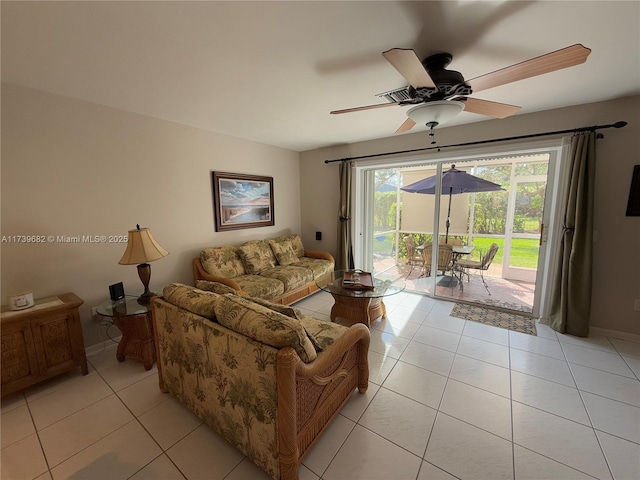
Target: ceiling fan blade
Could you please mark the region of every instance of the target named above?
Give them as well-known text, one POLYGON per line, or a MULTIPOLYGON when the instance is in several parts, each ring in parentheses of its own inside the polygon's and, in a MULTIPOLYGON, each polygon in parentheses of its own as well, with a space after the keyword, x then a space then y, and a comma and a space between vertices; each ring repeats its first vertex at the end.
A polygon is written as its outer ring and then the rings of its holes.
POLYGON ((413 128, 416 124, 411 118, 407 118, 403 123, 394 133, 396 134, 403 133, 413 128))
POLYGON ((464 109, 465 111, 488 116, 501 119, 513 115, 519 111, 522 107, 506 104, 485 100, 468 97, 461 100, 465 103, 464 109))
POLYGON ((480 91, 544 74, 580 64, 585 62, 591 50, 580 44, 576 44, 514 65, 477 77, 466 82, 472 89, 474 93, 480 91))
POLYGON ((381 53, 401 75, 415 88, 428 87, 435 88, 435 84, 424 68, 414 51, 410 49, 403 49, 395 48, 381 53))
POLYGON ((398 101, 391 103, 387 103, 370 105, 366 106, 356 107, 339 110, 335 110, 330 112, 330 114, 339 114, 355 112, 360 111, 380 108, 399 105, 398 101))

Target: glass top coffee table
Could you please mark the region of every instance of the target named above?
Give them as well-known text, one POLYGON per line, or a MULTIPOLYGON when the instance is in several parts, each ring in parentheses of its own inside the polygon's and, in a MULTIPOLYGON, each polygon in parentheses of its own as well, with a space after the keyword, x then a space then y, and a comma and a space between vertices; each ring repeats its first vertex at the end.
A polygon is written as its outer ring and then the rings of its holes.
POLYGON ((342 287, 342 282, 345 270, 332 271, 333 277, 324 276, 317 279, 316 284, 322 290, 331 294, 335 302, 331 310, 330 318, 334 323, 337 318, 344 319, 348 324, 363 323, 369 327, 372 320, 382 317, 386 317, 386 308, 382 298, 402 292, 406 285, 403 278, 382 273, 373 275, 374 288, 370 290, 357 290, 342 287))

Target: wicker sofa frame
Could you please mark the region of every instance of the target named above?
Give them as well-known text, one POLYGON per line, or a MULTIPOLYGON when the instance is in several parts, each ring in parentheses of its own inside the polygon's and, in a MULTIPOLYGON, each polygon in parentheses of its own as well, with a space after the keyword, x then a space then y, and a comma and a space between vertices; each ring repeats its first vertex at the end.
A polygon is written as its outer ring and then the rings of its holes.
MULTIPOLYGON (((221 283, 235 289, 240 295, 249 296, 248 292, 244 292, 238 283, 231 278, 211 275, 204 268, 199 257, 192 260, 193 267, 194 281, 203 280, 221 283)), ((281 295, 274 298, 268 298, 271 302, 289 305, 311 295, 320 289, 314 280, 294 290, 286 291, 281 295)), ((323 251, 305 251, 304 257, 327 260, 331 262, 332 266, 335 265, 335 259, 330 253, 323 251)), ((333 280, 330 275, 317 280, 320 282, 326 281, 327 284, 333 280)))
MULTIPOLYGON (((327 348, 317 354, 317 358, 309 363, 304 363, 292 347, 274 349, 169 302, 162 297, 154 297, 152 301, 152 314, 158 359, 157 365, 160 391, 170 394, 183 403, 215 431, 224 436, 224 432, 219 429, 221 423, 209 412, 204 412, 193 398, 185 397, 176 383, 166 381, 164 370, 173 362, 170 351, 177 341, 185 348, 193 348, 193 337, 186 338, 190 331, 185 325, 195 328, 208 330, 207 343, 202 342, 198 347, 210 352, 221 351, 228 347, 230 339, 240 342, 240 346, 248 351, 263 349, 275 352, 275 378, 273 382, 276 392, 266 391, 264 395, 277 398, 277 416, 274 422, 274 437, 269 440, 277 446, 278 464, 276 471, 269 472, 274 479, 295 480, 299 478, 299 468, 304 457, 349 399, 356 387, 360 393, 365 393, 368 386, 368 352, 370 340, 369 330, 362 323, 351 326, 327 348)), ((216 378, 199 378, 201 388, 215 391, 217 387, 216 378)), ((219 415, 223 417, 235 414, 231 405, 217 407, 219 415)), ((228 365, 221 361, 215 365, 216 369, 233 374, 228 365)), ((253 461, 260 465, 242 446, 226 438, 253 461)))

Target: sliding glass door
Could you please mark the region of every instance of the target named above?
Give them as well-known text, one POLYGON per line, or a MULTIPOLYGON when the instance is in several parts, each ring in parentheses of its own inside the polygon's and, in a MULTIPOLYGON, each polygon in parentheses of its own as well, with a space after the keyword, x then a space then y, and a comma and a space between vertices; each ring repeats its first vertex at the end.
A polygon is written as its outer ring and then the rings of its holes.
POLYGON ((543 229, 550 225, 553 209, 549 204, 553 196, 548 195, 550 178, 548 174, 556 168, 560 149, 527 153, 446 158, 430 162, 411 159, 383 165, 359 166, 361 187, 357 220, 360 242, 356 242, 356 251, 360 253, 360 265, 375 272, 387 272, 405 278, 408 290, 452 300, 492 305, 508 309, 537 313, 536 296, 540 294, 541 279, 546 267, 546 244, 543 229), (501 191, 461 193, 443 192, 440 184, 432 191, 411 194, 402 188, 441 174, 454 165, 456 169, 503 186, 501 191), (453 259, 444 267, 438 259, 439 244, 452 244, 453 259), (462 260, 479 261, 478 268, 461 268, 456 262, 462 260), (498 251, 489 262, 482 262, 494 243, 498 251), (427 257, 423 251, 434 253, 427 257))

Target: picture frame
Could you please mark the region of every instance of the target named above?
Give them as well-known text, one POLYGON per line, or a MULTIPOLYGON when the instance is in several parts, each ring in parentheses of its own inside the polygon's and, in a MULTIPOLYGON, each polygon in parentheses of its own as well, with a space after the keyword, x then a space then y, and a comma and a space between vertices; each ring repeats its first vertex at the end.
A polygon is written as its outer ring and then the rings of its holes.
POLYGON ((633 171, 627 207, 626 216, 640 216, 640 165, 635 165, 633 171))
POLYGON ((223 231, 270 226, 275 225, 274 209, 273 177, 212 171, 213 200, 215 223, 215 230, 219 232, 223 231))

